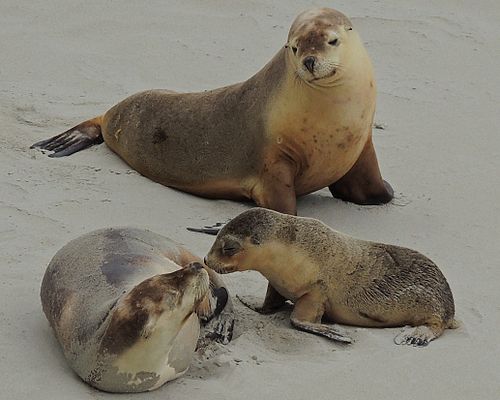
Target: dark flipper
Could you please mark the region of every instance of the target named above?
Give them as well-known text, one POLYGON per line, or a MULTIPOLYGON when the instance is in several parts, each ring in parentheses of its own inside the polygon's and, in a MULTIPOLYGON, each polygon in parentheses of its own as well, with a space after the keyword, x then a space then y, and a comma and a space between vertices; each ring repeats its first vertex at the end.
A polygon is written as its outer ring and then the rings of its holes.
POLYGON ((233 306, 227 291, 224 287, 220 287, 211 289, 212 300, 215 300, 215 306, 211 315, 207 318, 202 318, 203 328, 203 333, 202 337, 224 344, 228 344, 232 340, 234 325, 234 317, 233 306))
POLYGON ((269 315, 285 310, 290 309, 294 306, 287 302, 273 308, 264 308, 263 306, 259 306, 257 303, 247 299, 248 298, 243 298, 236 294, 236 297, 243 305, 251 310, 263 315, 269 315))
POLYGON ((212 225, 208 225, 201 228, 196 228, 188 227, 186 228, 187 230, 192 232, 203 233, 211 235, 217 235, 222 228, 227 222, 225 223, 217 222, 216 224, 212 225))
POLYGON ((374 147, 371 138, 367 142, 361 154, 355 164, 342 178, 330 185, 329 188, 333 196, 342 200, 351 202, 362 205, 375 205, 388 203, 392 200, 394 193, 390 184, 383 180, 380 171, 374 147))
POLYGON ((70 129, 65 132, 48 139, 40 141, 32 145, 30 148, 36 148, 54 152, 48 156, 51 157, 60 157, 67 156, 93 145, 102 143, 103 139, 101 131, 101 117, 99 117, 86 121, 70 129))
POLYGON ((203 333, 200 338, 211 340, 224 344, 228 344, 232 340, 235 319, 232 302, 228 292, 222 279, 219 275, 209 268, 205 268, 210 277, 210 312, 201 319, 203 326, 203 333))
POLYGON ((273 313, 277 312, 284 307, 287 303, 287 299, 277 292, 275 288, 269 283, 268 284, 265 299, 262 306, 256 306, 238 296, 236 296, 241 303, 252 310, 264 315, 273 313))

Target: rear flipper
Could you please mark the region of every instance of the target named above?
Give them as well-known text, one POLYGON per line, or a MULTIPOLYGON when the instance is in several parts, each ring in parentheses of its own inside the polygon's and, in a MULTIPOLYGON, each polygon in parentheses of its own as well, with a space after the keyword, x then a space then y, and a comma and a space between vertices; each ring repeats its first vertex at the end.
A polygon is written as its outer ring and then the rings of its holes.
POLYGON ((60 134, 48 139, 40 141, 32 145, 30 148, 36 148, 54 152, 48 156, 50 157, 60 157, 67 156, 86 148, 103 142, 103 138, 101 130, 102 117, 96 117, 96 118, 86 121, 60 134))
POLYGON ((217 235, 219 232, 227 222, 225 223, 218 222, 213 225, 205 225, 204 227, 198 228, 188 227, 186 228, 187 230, 192 232, 203 233, 211 235, 217 235))
POLYGON ((443 333, 444 329, 443 327, 423 325, 414 327, 410 326, 404 327, 402 331, 394 338, 394 343, 398 345, 410 345, 416 347, 424 347, 428 345, 431 341, 439 337, 443 333))

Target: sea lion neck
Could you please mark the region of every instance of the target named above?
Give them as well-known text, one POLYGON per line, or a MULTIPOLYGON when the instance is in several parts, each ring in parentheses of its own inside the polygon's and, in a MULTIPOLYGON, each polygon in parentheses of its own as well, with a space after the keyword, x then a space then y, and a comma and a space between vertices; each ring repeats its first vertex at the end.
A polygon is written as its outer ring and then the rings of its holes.
POLYGON ((243 95, 251 94, 255 94, 255 90, 260 91, 259 95, 263 97, 268 97, 280 86, 285 82, 288 67, 286 60, 286 49, 281 48, 271 59, 267 64, 246 81, 240 83, 239 85, 243 95))

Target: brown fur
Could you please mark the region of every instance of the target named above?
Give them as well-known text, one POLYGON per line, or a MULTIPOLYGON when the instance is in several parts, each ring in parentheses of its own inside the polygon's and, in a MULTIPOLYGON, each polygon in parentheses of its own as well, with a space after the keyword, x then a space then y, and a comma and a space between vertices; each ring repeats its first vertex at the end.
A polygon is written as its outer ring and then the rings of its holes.
MULTIPOLYGON (((242 213, 226 225, 220 232, 206 259, 207 265, 220 273, 253 269, 262 273, 283 301, 288 299, 296 303, 291 322, 306 323, 301 329, 309 330, 307 324, 320 324, 322 316, 339 323, 362 326, 385 327, 409 325, 416 326, 425 325, 431 329, 433 336, 422 339, 422 345, 440 335, 444 329, 454 326, 454 300, 447 281, 437 266, 425 256, 411 249, 356 239, 335 231, 317 220, 284 215, 273 211, 257 208, 242 213)), ((268 292, 263 309, 269 309, 268 300, 276 303, 277 295, 268 292)), ((315 325, 315 329, 327 329, 315 325)))
POLYGON ((263 69, 244 82, 201 93, 176 93, 166 90, 153 90, 136 94, 124 100, 96 119, 78 126, 59 136, 33 145, 66 155, 79 150, 95 138, 96 122, 106 144, 132 167, 158 183, 209 198, 251 199, 261 206, 292 214, 296 214, 296 197, 329 186, 336 197, 364 204, 387 203, 392 197, 392 189, 382 181, 371 141, 371 129, 375 107, 375 91, 370 60, 349 19, 338 11, 324 8, 307 11, 297 17, 290 30, 287 43, 263 69), (314 56, 318 59, 316 72, 304 72, 302 63, 306 56, 314 56), (354 168, 356 175, 335 186, 331 186, 354 168), (361 182, 364 176, 371 182, 369 191, 365 193, 361 182), (338 47, 328 44, 333 34, 340 40, 338 47), (371 146, 368 157, 362 150, 371 146))
POLYGON ((161 359, 164 355, 174 366, 178 360, 182 365, 191 356, 186 343, 195 347, 200 325, 184 324, 187 319, 198 322, 195 312, 206 321, 213 317, 214 324, 221 324, 219 337, 205 324, 205 334, 215 339, 230 340, 232 325, 231 305, 222 281, 215 272, 203 267, 200 259, 178 244, 165 237, 149 231, 133 228, 111 228, 91 232, 72 241, 62 248, 50 262, 43 279, 41 289, 41 298, 43 309, 71 367, 88 383, 100 389, 121 392, 145 391, 153 388, 159 378, 152 364, 148 364, 145 378, 136 384, 126 373, 127 363, 119 365, 125 368, 125 372, 116 369, 115 361, 128 352, 149 347, 144 357, 134 358, 134 368, 140 368, 142 360, 150 360, 152 346, 159 342, 168 347, 171 340, 175 340, 172 345, 181 347, 169 354, 159 353, 152 359, 161 359), (224 313, 224 320, 219 319, 224 313))
MULTIPOLYGON (((194 275, 188 270, 179 270, 174 273, 156 276, 142 282, 131 290, 119 303, 114 311, 101 343, 101 352, 107 352, 111 354, 118 354, 129 348, 141 337, 147 338, 149 334, 146 324, 157 319, 166 309, 172 310, 179 306, 184 295, 184 289, 194 281, 189 275, 194 275)), ((200 303, 200 298, 194 304, 200 303)))

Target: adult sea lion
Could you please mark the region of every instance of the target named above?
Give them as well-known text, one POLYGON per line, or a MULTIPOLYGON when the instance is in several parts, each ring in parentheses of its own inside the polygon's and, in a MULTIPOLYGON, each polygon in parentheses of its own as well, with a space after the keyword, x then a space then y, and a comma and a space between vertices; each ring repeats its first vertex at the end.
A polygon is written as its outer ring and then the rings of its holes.
POLYGON ((424 255, 407 248, 357 239, 333 230, 318 220, 292 216, 260 208, 254 208, 239 215, 222 228, 205 260, 209 267, 220 273, 249 270, 256 270, 268 279, 270 285, 263 305, 259 311, 270 312, 289 300, 295 302, 290 321, 296 328, 344 342, 351 340, 331 325, 321 323, 322 317, 344 324, 371 327, 390 327, 408 325, 395 339, 395 344, 410 344, 416 346, 424 346, 442 334, 445 328, 455 328, 453 296, 447 281, 436 265, 424 255))
POLYGON ((65 245, 52 259, 45 273, 41 287, 41 299, 44 312, 72 369, 87 383, 101 390, 112 392, 137 392, 155 389, 167 382, 184 374, 188 368, 199 337, 200 329, 199 318, 207 322, 213 330, 204 334, 226 343, 231 339, 233 321, 232 306, 221 280, 214 272, 204 268, 197 257, 171 240, 149 231, 133 228, 110 228, 95 231, 81 236, 65 245))
POLYGON ((382 179, 372 141, 372 126, 375 107, 376 90, 371 61, 358 34, 347 17, 334 9, 320 8, 302 12, 292 24, 286 44, 265 67, 247 81, 218 89, 197 93, 177 93, 165 90, 151 90, 133 95, 113 107, 103 115, 82 123, 55 137, 35 143, 32 147, 55 151, 50 157, 66 156, 84 148, 103 141, 133 168, 148 178, 167 186, 208 198, 251 199, 260 206, 296 215, 296 197, 328 186, 334 197, 360 204, 380 204, 389 202, 393 196, 393 189, 382 179))

